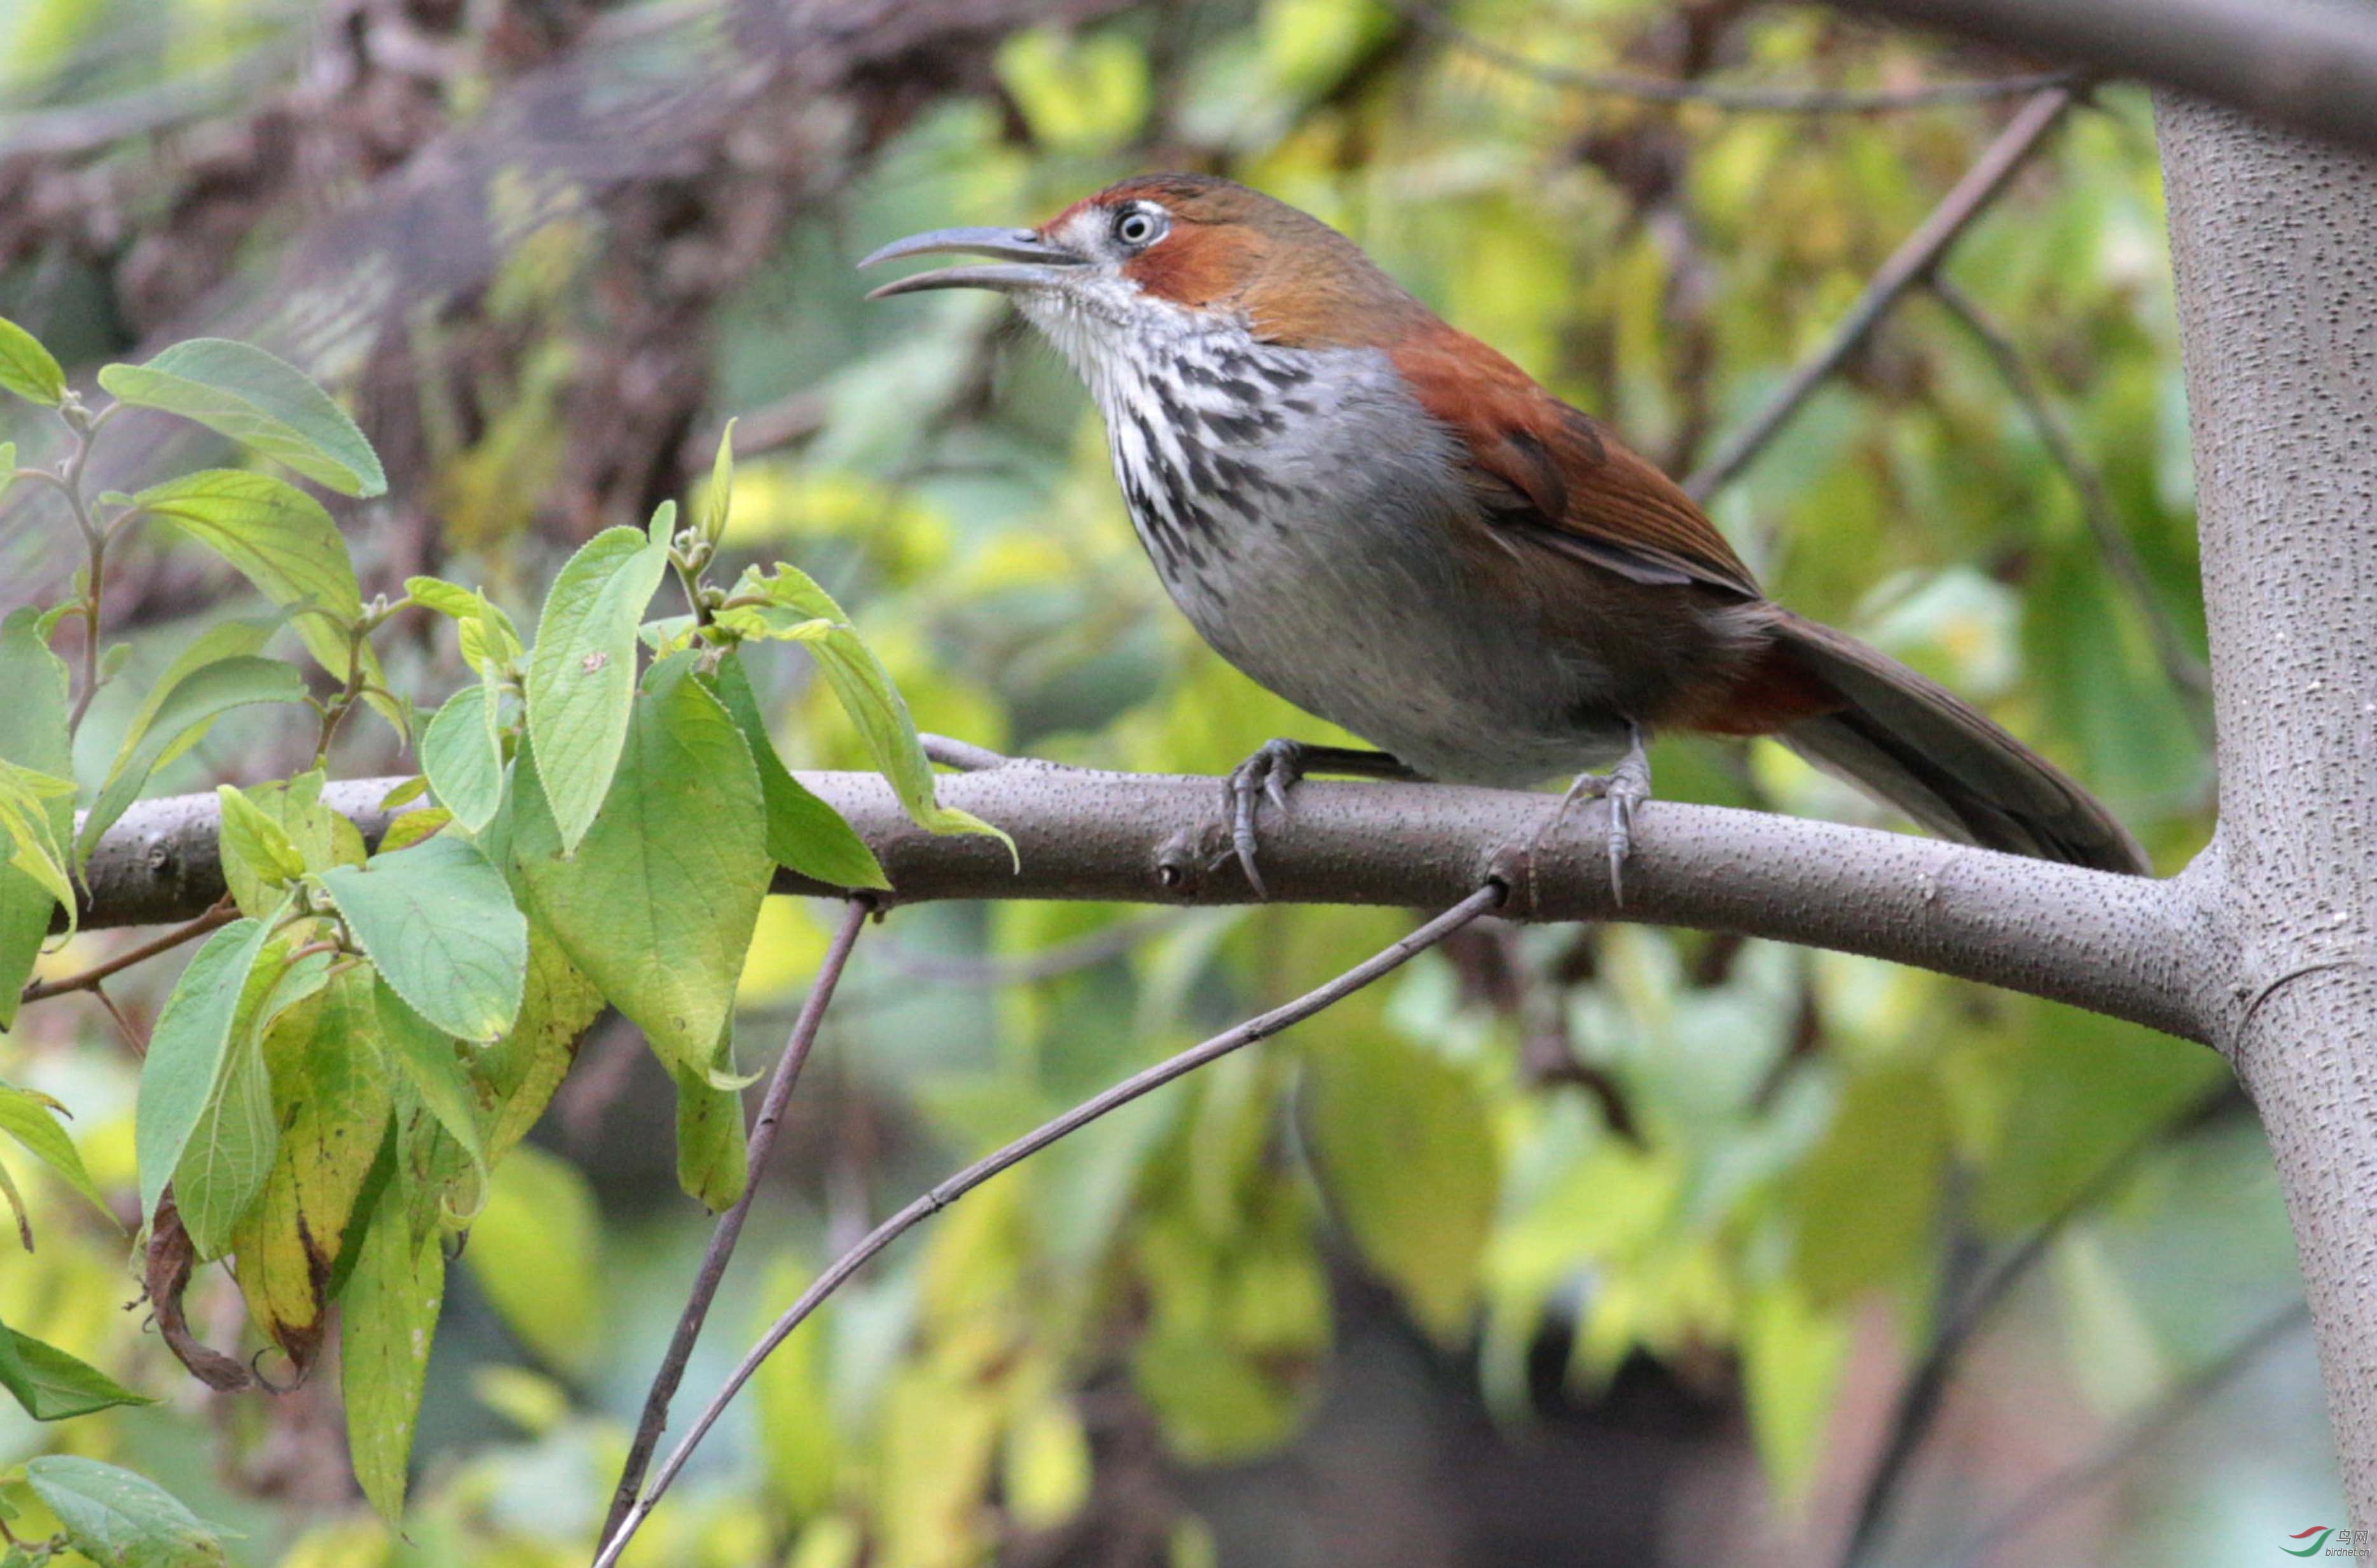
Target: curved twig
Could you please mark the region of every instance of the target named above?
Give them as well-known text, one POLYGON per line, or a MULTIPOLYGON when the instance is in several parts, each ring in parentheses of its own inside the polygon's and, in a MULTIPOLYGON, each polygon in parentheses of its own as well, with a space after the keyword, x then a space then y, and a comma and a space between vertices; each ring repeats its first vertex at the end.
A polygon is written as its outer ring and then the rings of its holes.
POLYGON ((2031 97, 1960 181, 1874 275, 1860 296, 1820 350, 1804 361, 1755 416, 1726 440, 1716 454, 1684 481, 1684 489, 1701 503, 1741 474, 1789 422, 1808 398, 1855 354, 1909 289, 1930 276, 1966 230, 1992 204, 2076 101, 2074 88, 2056 85, 2031 97))
POLYGON ((669 1408, 755 1198, 793 1090, 800 1075, 852 950, 874 905, 872 898, 861 894, 846 900, 844 918, 832 940, 773 1072, 748 1135, 746 1178, 742 1192, 717 1221, 675 1332, 651 1382, 603 1530, 605 1538, 617 1529, 634 1502, 668 1418, 669 1408))
POLYGON ((652 1478, 652 1485, 603 1547, 593 1568, 611 1568, 717 1419, 767 1357, 856 1271, 907 1231, 989 1179, 1106 1114, 1227 1054, 1272 1035, 1358 991, 1501 904, 1509 894, 1499 881, 1490 881, 1457 904, 1366 961, 1295 1000, 1144 1070, 973 1164, 935 1187, 886 1220, 820 1275, 740 1362, 652 1478))

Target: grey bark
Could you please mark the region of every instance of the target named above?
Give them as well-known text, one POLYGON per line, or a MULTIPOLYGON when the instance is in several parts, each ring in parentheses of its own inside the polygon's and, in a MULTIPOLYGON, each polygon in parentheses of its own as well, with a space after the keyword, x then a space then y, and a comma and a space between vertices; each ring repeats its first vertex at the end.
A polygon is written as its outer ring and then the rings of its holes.
POLYGON ((1833 0, 1839 8, 1944 29, 2027 54, 2073 62, 2110 74, 2166 83, 2320 137, 2377 149, 2377 9, 2359 0, 1833 0))
POLYGON ((2221 829, 2196 869, 2206 948, 2227 980, 2204 1020, 2255 1102, 2270 1137, 2299 1245, 2355 1528, 2377 1528, 2377 968, 2371 903, 2377 892, 2377 157, 2324 147, 2202 102, 2166 99, 2158 108, 2192 428, 2218 735, 2221 829))
MULTIPOLYGON (((1444 908, 1473 892, 1490 871, 1512 884, 1506 916, 1532 920, 1623 918, 1766 937, 1893 960, 2073 1003, 2192 1038, 2204 1039, 2172 883, 2084 871, 1916 837, 1759 813, 1655 801, 1642 810, 1621 911, 1610 900, 1599 805, 1574 808, 1558 831, 1535 844, 1556 796, 1438 785, 1308 783, 1297 786, 1287 819, 1263 819, 1263 875, 1279 902, 1444 908)), ((902 903, 952 898, 1041 898, 1212 904, 1250 902, 1253 895, 1230 858, 1216 779, 1088 772, 1021 761, 939 780, 940 798, 1005 828, 1017 841, 1021 870, 994 839, 931 836, 914 828, 875 774, 803 773, 802 781, 839 808, 878 853, 902 903)), ((90 925, 105 926, 186 919, 221 894, 212 795, 143 802, 109 832, 91 861, 90 925)), ((386 820, 373 808, 396 779, 332 784, 325 797, 376 834, 386 820)), ((782 892, 840 892, 786 878, 782 892)))

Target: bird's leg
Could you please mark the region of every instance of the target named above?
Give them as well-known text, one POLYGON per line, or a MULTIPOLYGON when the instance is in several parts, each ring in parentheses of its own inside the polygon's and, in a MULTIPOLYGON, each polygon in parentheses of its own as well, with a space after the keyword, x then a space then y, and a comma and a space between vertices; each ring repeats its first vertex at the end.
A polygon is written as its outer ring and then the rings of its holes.
POLYGON ((1606 773, 1584 772, 1576 778, 1534 841, 1536 845, 1559 823, 1571 804, 1581 799, 1604 799, 1610 808, 1607 848, 1614 904, 1623 904, 1622 868, 1630 852, 1633 813, 1652 796, 1651 772, 1642 729, 1629 722, 1630 747, 1625 756, 1606 773))
POLYGON ((1234 851, 1248 880, 1259 897, 1268 897, 1257 867, 1256 815, 1259 802, 1266 796, 1282 816, 1287 811, 1287 790, 1308 773, 1326 773, 1403 781, 1417 780, 1420 776, 1401 760, 1382 751, 1307 744, 1281 737, 1265 742, 1229 775, 1224 788, 1234 851))

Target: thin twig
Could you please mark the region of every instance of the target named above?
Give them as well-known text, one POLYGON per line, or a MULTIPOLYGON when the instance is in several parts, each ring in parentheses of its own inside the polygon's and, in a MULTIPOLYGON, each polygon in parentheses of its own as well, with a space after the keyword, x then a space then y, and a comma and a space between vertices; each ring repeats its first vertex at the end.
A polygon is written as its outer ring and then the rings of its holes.
POLYGON ((1393 0, 1395 8, 1411 20, 1459 48, 1494 65, 1558 88, 1667 104, 1699 103, 1732 112, 1767 114, 1865 114, 1912 110, 2013 97, 2074 81, 2071 72, 2035 73, 2007 78, 1925 84, 1908 88, 1862 89, 1818 89, 1751 86, 1648 77, 1633 73, 1589 70, 1534 60, 1461 26, 1437 7, 1415 0, 1393 0))
POLYGON ((1106 1114, 1247 1045, 1267 1038, 1358 991, 1501 904, 1508 890, 1491 881, 1455 905, 1361 964, 1301 997, 1134 1075, 960 1171, 884 1221, 821 1274, 743 1359, 655 1475, 651 1489, 606 1540, 592 1568, 611 1568, 728 1405, 770 1354, 856 1271, 904 1233, 989 1179, 1106 1114))
POLYGON ((93 990, 102 982, 125 969, 209 933, 238 917, 238 911, 225 899, 199 916, 160 936, 70 976, 28 985, 19 995, 19 1006, 78 991, 93 990))
POLYGON ((2039 439, 2079 498, 2084 517, 2103 558, 2144 617, 2167 678, 2179 692, 2200 737, 2208 742, 2212 739, 2211 681, 2206 663, 2191 648, 2171 617, 2124 527, 2101 478, 2049 401, 2046 389, 2010 334, 1979 303, 1943 275, 1935 274, 1928 281, 1931 293, 1982 347, 2029 418, 2039 439))
POLYGON ((879 940, 869 948, 876 960, 905 977, 941 984, 987 988, 1035 983, 1069 975, 1121 956, 1140 943, 1179 924, 1185 912, 1168 909, 1129 918, 1081 938, 1015 957, 948 955, 922 952, 889 939, 879 940))
POLYGON ((1998 1547, 2097 1487, 2140 1453, 2163 1438, 2260 1355, 2309 1323, 2309 1306, 2298 1300, 2272 1315, 2219 1359, 2177 1388, 2126 1428, 2092 1458, 2048 1478, 1939 1560, 1940 1568, 1959 1568, 1988 1560, 1998 1547))
POLYGON ((1907 1379, 1894 1406, 1885 1443, 1863 1490, 1857 1515, 1839 1560, 1842 1568, 1854 1568, 1876 1542, 1898 1489, 1940 1412, 1951 1374, 1973 1338, 2072 1224, 2113 1195, 2134 1173, 2145 1155, 2205 1126, 2243 1101, 2242 1092, 2232 1082, 2213 1092, 2177 1119, 2150 1128, 2119 1151, 1986 1275, 1943 1322, 1922 1362, 1907 1379))
POLYGON ((1722 446, 1718 453, 1685 481, 1684 487, 1694 500, 1704 504, 1712 495, 1740 475, 1792 418, 1808 398, 1857 352, 1908 289, 1930 277, 1958 239, 1994 201, 2077 99, 2074 89, 2059 85, 2031 96, 1965 174, 1875 274, 1854 306, 1818 352, 1801 364, 1762 409, 1722 446))
POLYGON ((964 772, 987 772, 1012 765, 1017 760, 979 745, 936 734, 925 733, 919 736, 921 748, 930 761, 964 772))
POLYGON ((603 1532, 605 1539, 616 1531, 631 1508, 668 1418, 669 1409, 754 1200, 789 1101, 851 952, 875 904, 869 896, 856 895, 846 901, 844 917, 831 942, 779 1059, 748 1136, 746 1178, 741 1194, 718 1220, 674 1335, 651 1385, 603 1532))

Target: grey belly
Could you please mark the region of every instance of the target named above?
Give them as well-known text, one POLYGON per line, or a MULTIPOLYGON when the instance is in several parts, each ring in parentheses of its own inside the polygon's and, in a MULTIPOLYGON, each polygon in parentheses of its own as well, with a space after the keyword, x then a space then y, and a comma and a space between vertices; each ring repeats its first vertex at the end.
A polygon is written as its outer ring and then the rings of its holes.
POLYGON ((1283 527, 1257 524, 1236 532, 1226 554, 1210 551, 1204 563, 1165 576, 1171 595, 1209 643, 1251 678, 1298 706, 1387 750, 1423 774, 1441 781, 1517 787, 1606 765, 1624 754, 1630 738, 1623 718, 1595 703, 1596 671, 1580 665, 1574 652, 1549 648, 1534 629, 1487 611, 1461 585, 1439 523, 1402 518, 1371 507, 1356 517, 1332 517, 1325 507, 1291 513, 1283 527))

